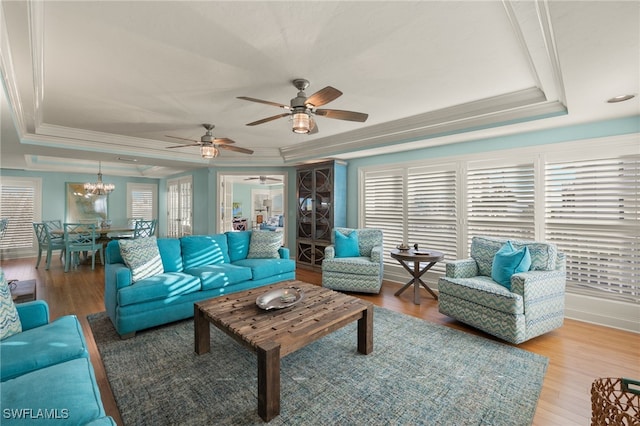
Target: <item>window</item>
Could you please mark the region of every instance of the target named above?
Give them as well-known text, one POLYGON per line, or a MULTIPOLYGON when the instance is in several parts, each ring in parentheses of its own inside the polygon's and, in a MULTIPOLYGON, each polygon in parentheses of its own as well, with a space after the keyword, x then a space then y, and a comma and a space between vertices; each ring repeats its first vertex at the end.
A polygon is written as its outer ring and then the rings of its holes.
MULTIPOLYGON (((640 300, 640 158, 635 135, 589 141, 581 141, 540 148, 524 148, 495 153, 425 160, 415 163, 375 166, 361 169, 361 226, 379 228, 384 231, 385 261, 391 275, 398 263, 389 257, 390 250, 403 241, 443 251, 448 261, 468 255, 470 238, 477 235, 553 242, 566 255, 568 292, 639 304, 640 300), (601 148, 606 143, 606 154, 601 148)), ((444 263, 440 263, 434 273, 444 273, 444 263)))
POLYGON ((132 218, 143 218, 147 220, 157 219, 157 196, 158 188, 156 184, 127 183, 127 217, 132 218))
MULTIPOLYGON (((456 176, 455 163, 428 167, 412 168, 408 169, 407 186, 407 232, 411 242, 425 248, 432 247, 455 256, 457 249, 457 221, 456 176)), ((445 264, 440 262, 433 267, 432 271, 444 273, 445 264)))
POLYGON ((0 249, 3 255, 14 257, 33 255, 37 249, 37 243, 35 239, 32 222, 41 221, 41 179, 33 178, 23 178, 3 177, 0 186, 1 190, 0 199, 0 217, 8 219, 8 226, 4 236, 0 242, 0 249))
POLYGON ((467 234, 471 237, 475 235, 488 235, 505 238, 535 240, 534 205, 534 163, 516 164, 504 164, 480 167, 476 163, 471 163, 466 174, 467 206, 467 234))
POLYGON ((383 244, 385 262, 395 262, 389 255, 390 250, 400 243, 406 240, 406 229, 401 225, 405 222, 404 187, 405 172, 399 168, 394 170, 378 171, 365 173, 363 181, 364 207, 363 227, 381 229, 384 235, 383 244))
POLYGON ((546 239, 557 244, 567 254, 567 287, 581 293, 602 295, 607 298, 639 303, 640 297, 640 154, 603 159, 550 162, 546 166, 546 239))
POLYGON ((167 211, 168 217, 167 228, 167 237, 179 237, 192 234, 192 179, 190 176, 184 178, 169 180, 167 183, 167 211))

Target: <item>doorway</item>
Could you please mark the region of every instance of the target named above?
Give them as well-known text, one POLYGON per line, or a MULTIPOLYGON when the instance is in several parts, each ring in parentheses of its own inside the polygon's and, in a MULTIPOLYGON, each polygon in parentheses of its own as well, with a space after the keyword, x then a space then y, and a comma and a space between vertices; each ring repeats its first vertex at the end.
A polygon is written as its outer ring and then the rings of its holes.
POLYGON ((239 173, 219 172, 218 177, 219 186, 218 193, 218 203, 220 211, 216 232, 224 232, 236 230, 243 230, 260 229, 283 233, 283 244, 287 246, 287 228, 288 219, 285 214, 287 210, 286 202, 287 184, 287 172, 250 174, 243 172, 239 173))

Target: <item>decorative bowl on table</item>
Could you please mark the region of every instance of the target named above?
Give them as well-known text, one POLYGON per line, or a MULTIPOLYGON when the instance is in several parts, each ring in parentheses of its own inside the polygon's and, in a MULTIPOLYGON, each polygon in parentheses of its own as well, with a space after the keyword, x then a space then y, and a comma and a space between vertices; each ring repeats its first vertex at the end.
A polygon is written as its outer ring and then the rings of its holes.
POLYGON ((304 297, 304 291, 296 287, 288 287, 270 291, 263 294, 256 299, 257 306, 264 310, 281 309, 292 306, 300 302, 304 297))
POLYGON ((397 245, 396 248, 401 251, 407 251, 411 248, 408 245, 404 244, 399 244, 401 245, 397 245))

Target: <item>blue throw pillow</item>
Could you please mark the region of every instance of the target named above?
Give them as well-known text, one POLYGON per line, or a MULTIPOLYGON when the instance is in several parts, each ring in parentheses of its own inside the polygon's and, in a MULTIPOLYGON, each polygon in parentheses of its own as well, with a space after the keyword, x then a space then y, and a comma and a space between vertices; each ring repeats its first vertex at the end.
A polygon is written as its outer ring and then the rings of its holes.
POLYGON ((511 291, 511 284, 510 280, 512 275, 516 273, 528 271, 531 265, 531 254, 526 246, 518 250, 515 249, 510 241, 507 241, 499 250, 495 255, 493 259, 491 276, 493 280, 511 291))
POLYGON ((356 231, 352 231, 348 236, 339 231, 335 231, 335 256, 339 258, 344 257, 359 257, 360 255, 359 251, 358 236, 356 231))

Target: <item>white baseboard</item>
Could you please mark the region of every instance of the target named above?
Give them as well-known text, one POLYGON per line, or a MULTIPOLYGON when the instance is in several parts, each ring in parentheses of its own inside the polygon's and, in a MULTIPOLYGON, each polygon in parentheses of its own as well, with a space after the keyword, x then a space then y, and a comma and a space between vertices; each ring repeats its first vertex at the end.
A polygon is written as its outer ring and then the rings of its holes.
MULTIPOLYGON (((628 331, 640 334, 640 305, 625 302, 613 301, 590 296, 582 295, 571 293, 566 293, 565 304, 565 318, 628 331)), ((399 269, 397 270, 389 270, 385 269, 384 279, 390 281, 402 284, 406 283, 410 278, 407 272, 399 269)), ((433 290, 437 292, 437 285, 438 275, 427 272, 423 279, 433 290)))
POLYGON ((631 303, 607 300, 590 296, 567 293, 565 301, 565 317, 585 322, 601 325, 633 332, 640 333, 640 305, 636 305, 631 303))

